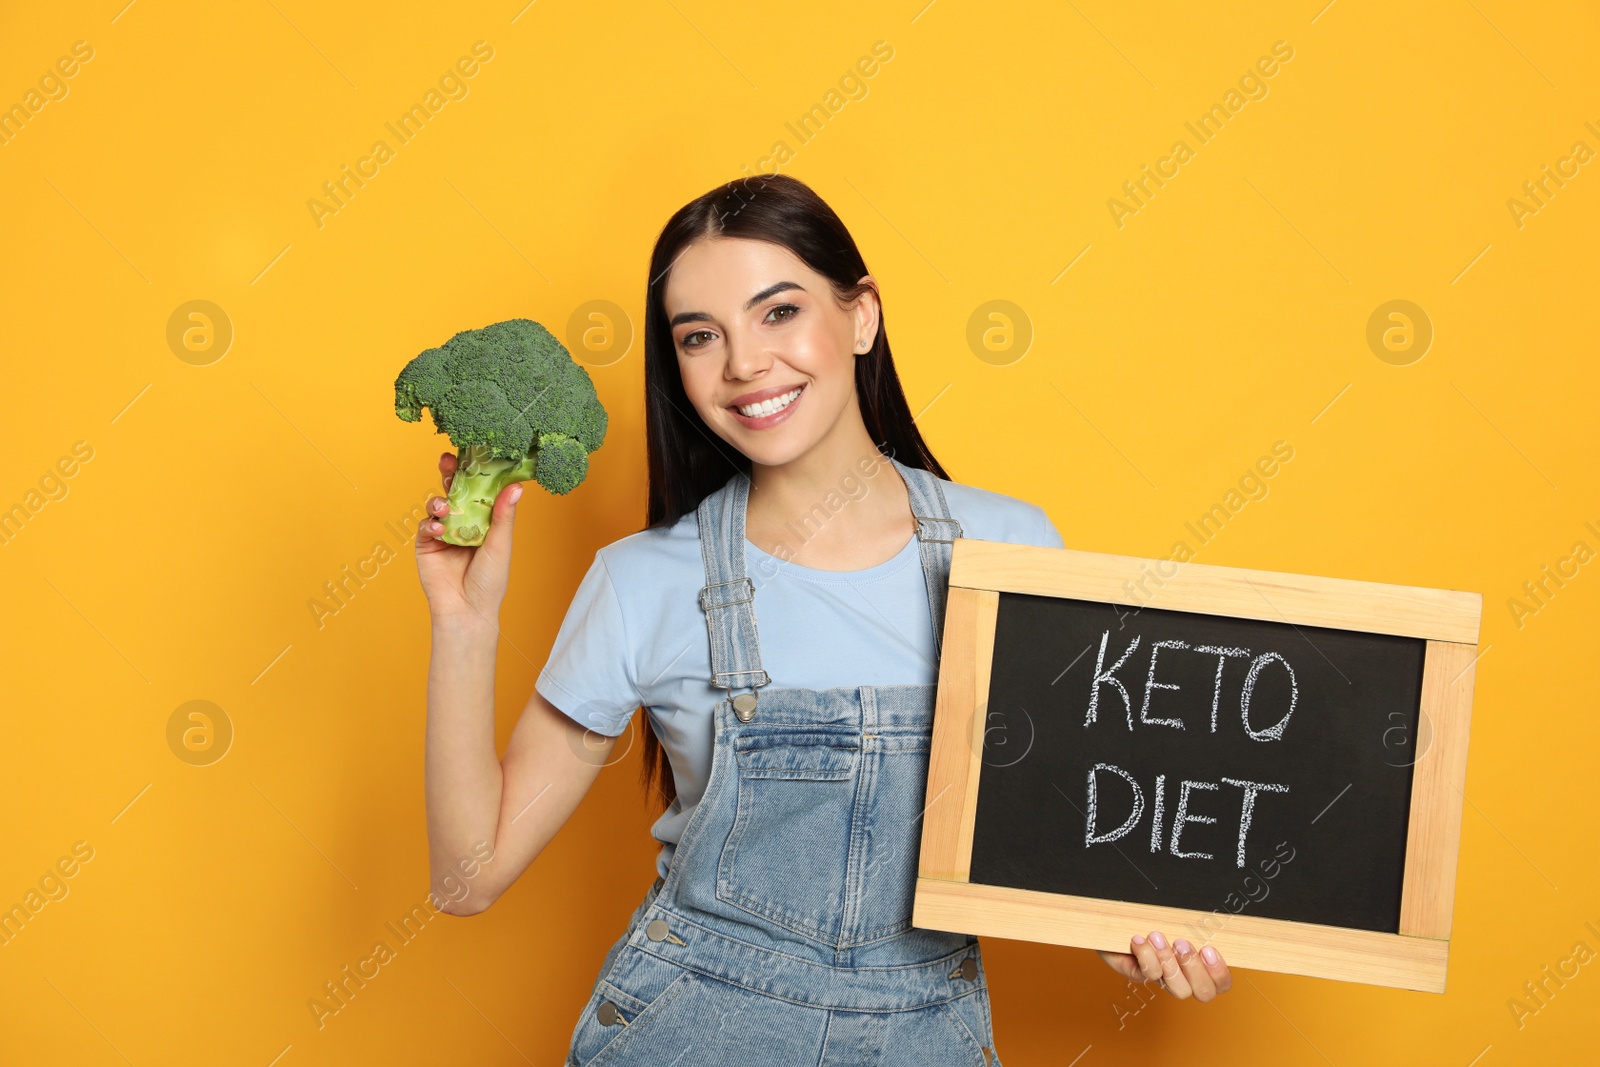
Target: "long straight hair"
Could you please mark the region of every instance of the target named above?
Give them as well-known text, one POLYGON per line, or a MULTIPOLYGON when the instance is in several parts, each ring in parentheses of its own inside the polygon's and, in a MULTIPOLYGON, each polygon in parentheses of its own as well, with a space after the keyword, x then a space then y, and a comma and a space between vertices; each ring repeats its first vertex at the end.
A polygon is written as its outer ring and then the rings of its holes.
MULTIPOLYGON (((686 396, 663 299, 669 269, 689 244, 701 238, 722 237, 762 240, 785 247, 814 271, 828 278, 838 300, 849 304, 873 286, 859 280, 869 273, 853 238, 837 215, 808 185, 792 177, 779 174, 736 179, 708 191, 679 209, 667 222, 657 240, 650 262, 644 325, 648 491, 646 528, 670 527, 737 473, 750 474, 751 460, 708 429, 686 396)), ((884 453, 907 465, 950 479, 916 428, 892 359, 880 297, 879 325, 871 348, 855 359, 856 396, 868 433, 884 453)), ((647 718, 641 779, 646 794, 659 793, 668 807, 677 796, 670 762, 647 718)))

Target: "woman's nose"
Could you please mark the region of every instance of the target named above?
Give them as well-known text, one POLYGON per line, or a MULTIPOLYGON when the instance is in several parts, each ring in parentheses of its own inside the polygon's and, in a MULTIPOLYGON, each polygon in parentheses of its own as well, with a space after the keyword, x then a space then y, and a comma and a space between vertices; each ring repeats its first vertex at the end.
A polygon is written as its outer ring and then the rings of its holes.
POLYGON ((727 368, 730 375, 738 379, 745 379, 766 369, 771 364, 771 357, 764 352, 760 343, 756 339, 730 335, 727 339, 727 368))

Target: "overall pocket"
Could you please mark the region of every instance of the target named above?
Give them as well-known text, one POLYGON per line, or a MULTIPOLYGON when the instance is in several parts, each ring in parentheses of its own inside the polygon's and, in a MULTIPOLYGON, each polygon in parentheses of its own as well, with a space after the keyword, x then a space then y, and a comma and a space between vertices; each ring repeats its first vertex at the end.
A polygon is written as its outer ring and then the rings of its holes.
POLYGON ((969 1062, 975 1067, 999 1067, 998 1055, 993 1046, 993 1036, 988 1024, 987 990, 980 990, 938 1006, 936 1010, 946 1019, 964 1059, 950 1062, 969 1062))
POLYGON ((963 1032, 979 1045, 986 1065, 993 1067, 998 1064, 998 1054, 994 1048, 995 1040, 992 1023, 991 1005, 988 988, 987 984, 982 988, 948 1002, 947 1007, 963 1032))
POLYGON ((858 880, 859 901, 850 927, 843 943, 856 944, 877 940, 910 929, 920 852, 924 810, 927 805, 927 773, 929 757, 929 734, 905 731, 880 735, 868 758, 874 761, 868 803, 858 809, 856 830, 861 853, 858 880))
POLYGON ((860 736, 853 728, 775 726, 764 728, 745 727, 733 741, 738 777, 734 822, 720 854, 716 892, 719 899, 792 931, 830 945, 837 945, 846 895, 852 825, 861 759, 860 736))
MULTIPOLYGON (((694 998, 682 996, 694 988, 697 976, 689 970, 631 946, 623 946, 609 971, 600 978, 574 1029, 566 1067, 597 1067, 614 1059, 654 1030, 662 1019, 672 1019, 680 1000, 686 1003, 694 998)), ((648 1054, 642 1062, 654 1062, 648 1054)))

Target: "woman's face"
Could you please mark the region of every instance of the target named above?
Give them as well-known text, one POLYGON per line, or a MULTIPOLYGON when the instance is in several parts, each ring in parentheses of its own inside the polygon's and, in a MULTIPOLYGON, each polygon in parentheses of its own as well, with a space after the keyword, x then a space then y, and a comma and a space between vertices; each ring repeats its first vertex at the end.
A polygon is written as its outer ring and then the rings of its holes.
POLYGON ((795 459, 835 432, 859 432, 861 417, 856 400, 855 361, 876 335, 879 310, 874 290, 863 295, 853 308, 841 307, 827 279, 781 245, 759 240, 717 237, 693 241, 673 263, 663 296, 685 392, 706 426, 757 464, 777 466, 795 459))

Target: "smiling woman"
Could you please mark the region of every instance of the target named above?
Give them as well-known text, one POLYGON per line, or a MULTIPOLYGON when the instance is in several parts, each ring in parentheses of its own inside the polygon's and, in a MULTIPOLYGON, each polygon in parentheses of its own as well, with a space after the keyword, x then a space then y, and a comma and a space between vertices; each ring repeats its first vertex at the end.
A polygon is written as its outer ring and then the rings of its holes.
MULTIPOLYGON (((658 876, 608 952, 572 1036, 567 1067, 751 1062, 750 1035, 760 1034, 762 1063, 827 1067, 869 1059, 882 1067, 998 1063, 983 959, 976 935, 914 927, 912 913, 952 545, 959 537, 1063 548, 1049 517, 1035 504, 950 480, 918 432, 890 354, 880 289, 839 217, 806 184, 782 175, 721 185, 685 205, 665 225, 651 256, 644 325, 648 493, 645 529, 600 548, 578 588, 502 761, 493 758, 493 619, 506 585, 515 486, 497 499, 483 554, 437 541, 439 500, 419 530, 417 556, 436 621, 428 732, 430 845, 443 856, 489 830, 504 866, 485 874, 481 911, 543 850, 575 808, 640 708, 645 707, 644 788, 667 803, 654 825, 658 876), (737 1018, 739 1026, 707 1029, 706 1018, 737 1018)), ((1102 958, 1125 976, 1160 978, 1171 995, 1206 1000, 1229 986, 1227 964, 1154 933, 1102 958)))

